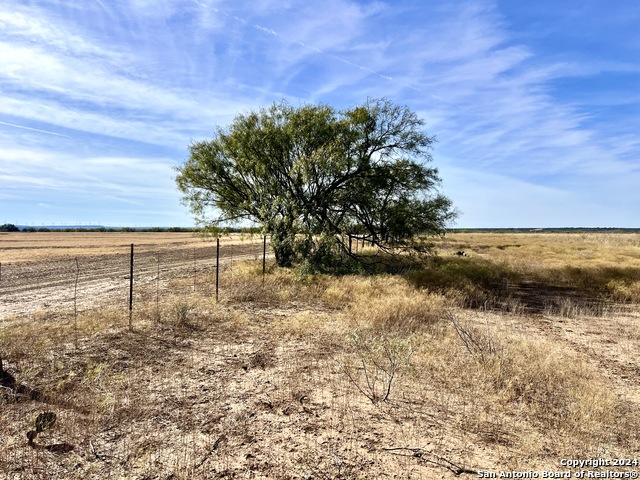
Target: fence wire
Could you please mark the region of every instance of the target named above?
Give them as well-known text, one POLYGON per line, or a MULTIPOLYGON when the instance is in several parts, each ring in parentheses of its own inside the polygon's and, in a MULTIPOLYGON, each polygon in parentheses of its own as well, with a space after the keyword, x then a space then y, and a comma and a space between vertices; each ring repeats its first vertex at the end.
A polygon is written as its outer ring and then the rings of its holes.
MULTIPOLYGON (((130 281, 130 247, 119 254, 112 254, 74 257, 46 261, 11 263, 0 262, 0 320, 28 316, 41 311, 57 312, 61 315, 98 307, 128 309, 130 281)), ((215 296, 216 244, 212 242, 199 247, 175 246, 150 250, 146 245, 137 252, 134 245, 133 270, 133 304, 138 305, 158 300, 160 296, 194 294, 215 296)), ((262 238, 249 243, 220 245, 220 274, 222 279, 234 260, 261 259, 263 252, 262 238)))

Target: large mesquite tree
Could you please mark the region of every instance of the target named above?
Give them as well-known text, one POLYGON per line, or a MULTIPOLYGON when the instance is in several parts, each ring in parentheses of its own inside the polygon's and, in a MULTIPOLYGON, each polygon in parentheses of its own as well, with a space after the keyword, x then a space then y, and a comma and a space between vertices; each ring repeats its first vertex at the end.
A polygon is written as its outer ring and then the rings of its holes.
POLYGON ((188 160, 178 168, 177 183, 191 209, 201 220, 220 226, 248 221, 257 223, 270 235, 278 266, 290 266, 300 260, 327 262, 337 247, 346 254, 356 257, 345 242, 345 235, 356 233, 367 235, 374 246, 387 250, 414 247, 413 240, 417 234, 441 234, 448 221, 456 216, 449 200, 435 190, 440 181, 436 169, 428 166, 433 139, 423 131, 423 121, 406 107, 397 105, 386 99, 376 99, 343 111, 338 111, 328 105, 309 105, 294 107, 285 102, 274 103, 271 107, 239 116, 227 128, 218 128, 213 139, 192 143, 188 160))

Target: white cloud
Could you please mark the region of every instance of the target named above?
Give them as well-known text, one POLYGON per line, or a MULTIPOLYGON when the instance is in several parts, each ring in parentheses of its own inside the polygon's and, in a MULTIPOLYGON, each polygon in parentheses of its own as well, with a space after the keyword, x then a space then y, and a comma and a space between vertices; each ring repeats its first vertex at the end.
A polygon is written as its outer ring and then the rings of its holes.
MULTIPOLYGON (((182 92, 178 89, 170 90, 157 87, 142 79, 131 79, 112 72, 106 66, 71 57, 62 57, 54 55, 38 47, 22 47, 0 42, 0 62, 5 83, 9 80, 16 88, 37 90, 58 94, 69 100, 90 102, 99 107, 112 107, 125 109, 135 114, 136 111, 168 114, 178 119, 191 119, 210 113, 212 105, 210 100, 199 101, 196 92, 182 92)), ((222 100, 217 107, 229 111, 233 106, 222 100)))
POLYGON ((172 167, 174 161, 166 158, 102 157, 86 157, 64 153, 24 149, 0 149, 0 179, 6 190, 17 196, 23 191, 26 198, 31 194, 23 189, 29 187, 38 189, 41 194, 47 191, 53 191, 70 193, 97 198, 107 198, 114 195, 120 195, 124 198, 135 199, 137 204, 143 199, 164 198, 168 195, 177 197, 173 180, 175 173, 172 167))
POLYGON ((247 101, 232 98, 223 91, 214 94, 208 89, 188 89, 170 79, 176 73, 168 70, 160 82, 157 70, 140 68, 149 60, 138 55, 145 54, 133 50, 124 54, 110 45, 98 46, 64 22, 52 26, 50 21, 59 19, 47 17, 47 12, 34 8, 14 16, 0 9, 0 26, 8 35, 0 44, 0 85, 7 99, 0 104, 0 113, 74 129, 161 144, 181 145, 194 132, 210 131, 220 118, 227 121, 240 109, 250 105, 247 101))
POLYGON ((12 39, 12 44, 16 44, 16 40, 24 44, 45 44, 49 52, 87 58, 102 58, 115 63, 123 61, 126 57, 122 52, 116 52, 111 49, 106 49, 86 38, 86 31, 81 34, 75 32, 59 17, 52 19, 47 17, 47 12, 34 6, 27 8, 14 3, 11 8, 3 9, 0 5, 0 28, 7 39, 12 39))
POLYGON ((633 198, 634 187, 615 178, 637 179, 640 142, 633 114, 640 102, 634 89, 591 88, 565 98, 555 87, 568 78, 576 86, 615 71, 635 79, 640 69, 629 59, 592 55, 589 61, 567 54, 548 54, 529 41, 501 12, 502 4, 489 0, 384 3, 331 0, 321 5, 290 0, 258 0, 249 4, 227 0, 170 0, 158 3, 147 0, 95 0, 91 2, 46 2, 0 6, 0 172, 4 179, 42 190, 76 186, 84 198, 90 188, 118 203, 158 199, 162 190, 175 190, 169 165, 185 159, 188 141, 209 136, 215 125, 227 125, 237 113, 252 110, 284 96, 293 102, 326 102, 341 107, 382 95, 409 106, 427 120, 427 129, 439 139, 434 155, 437 165, 444 161, 445 192, 484 222, 498 217, 516 222, 523 212, 532 220, 580 218, 566 213, 586 205, 603 218, 623 218, 612 211, 613 201, 591 202, 587 196, 601 185, 605 196, 622 202, 620 191, 633 198), (484 203, 499 216, 484 216, 477 208, 484 203))
POLYGON ((88 112, 80 112, 66 108, 61 104, 54 102, 33 101, 18 99, 9 99, 0 105, 0 112, 8 115, 17 116, 70 129, 123 138, 164 145, 174 143, 184 139, 184 137, 176 137, 175 133, 169 129, 159 129, 157 125, 149 125, 143 122, 135 122, 120 120, 104 115, 88 112))
POLYGON ((67 137, 69 136, 65 135, 47 130, 40 129, 11 123, 5 122, 1 122, 0 120, 0 125, 3 125, 21 129, 23 129, 35 132, 62 137, 67 137))

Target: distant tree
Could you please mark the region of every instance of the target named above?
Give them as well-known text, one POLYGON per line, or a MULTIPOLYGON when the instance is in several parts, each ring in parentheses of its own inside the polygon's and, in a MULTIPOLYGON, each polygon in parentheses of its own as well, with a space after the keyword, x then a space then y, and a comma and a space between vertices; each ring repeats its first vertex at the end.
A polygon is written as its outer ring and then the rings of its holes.
POLYGON ((13 224, 2 224, 4 225, 0 225, 0 232, 18 232, 21 230, 13 224))
POLYGON ((356 259, 356 254, 348 249, 348 234, 359 232, 368 236, 371 244, 383 250, 394 251, 400 248, 418 248, 413 239, 419 234, 435 235, 443 233, 447 222, 456 217, 450 201, 435 190, 440 181, 437 170, 426 166, 431 159, 430 150, 434 139, 423 132, 423 121, 407 107, 397 105, 386 99, 376 99, 340 112, 327 105, 308 105, 295 108, 285 102, 274 103, 271 107, 244 115, 238 115, 230 126, 216 129, 213 139, 191 144, 189 160, 177 168, 177 185, 184 195, 184 199, 201 223, 221 226, 248 220, 258 224, 264 233, 270 234, 277 264, 285 268, 305 259, 323 268, 330 267, 335 260, 331 254, 337 250, 356 259))

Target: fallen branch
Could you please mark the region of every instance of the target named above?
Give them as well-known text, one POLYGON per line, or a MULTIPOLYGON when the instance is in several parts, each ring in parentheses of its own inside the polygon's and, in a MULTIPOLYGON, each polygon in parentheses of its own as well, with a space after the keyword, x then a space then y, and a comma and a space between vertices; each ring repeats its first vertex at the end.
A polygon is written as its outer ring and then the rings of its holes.
POLYGON ((207 450, 203 457, 195 464, 194 470, 198 469, 210 458, 211 454, 215 452, 218 448, 221 443, 228 438, 224 435, 220 435, 216 440, 207 450))
POLYGON ((410 456, 419 458, 422 462, 433 464, 447 469, 457 476, 464 474, 478 474, 476 470, 466 468, 458 465, 445 458, 425 449, 418 447, 410 448, 412 447, 391 447, 389 448, 382 448, 382 450, 387 451, 395 455, 410 456), (432 460, 424 457, 430 455, 437 460, 432 460), (412 454, 408 455, 404 453, 395 453, 404 451, 412 454))

